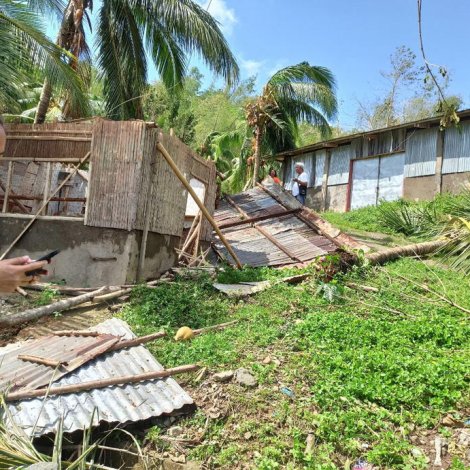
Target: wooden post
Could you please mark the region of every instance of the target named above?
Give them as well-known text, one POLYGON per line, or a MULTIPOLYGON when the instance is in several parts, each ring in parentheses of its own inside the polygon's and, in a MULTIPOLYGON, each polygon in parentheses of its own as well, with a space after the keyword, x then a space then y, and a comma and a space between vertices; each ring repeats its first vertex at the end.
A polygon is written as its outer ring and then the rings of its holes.
POLYGON ((321 210, 324 211, 326 210, 327 199, 328 183, 329 169, 331 157, 331 152, 328 148, 326 151, 323 174, 322 185, 322 197, 321 210))
POLYGON ((51 187, 52 165, 52 163, 48 162, 46 166, 46 173, 44 190, 43 197, 43 204, 44 210, 42 211, 42 215, 47 215, 47 207, 49 195, 51 187))
POLYGON ((435 181, 436 193, 441 195, 442 191, 442 173, 444 146, 445 131, 439 131, 437 136, 436 155, 435 181))
POLYGON ((8 209, 8 198, 11 188, 11 184, 14 166, 14 162, 9 162, 8 169, 7 178, 7 182, 5 187, 5 191, 2 212, 6 213, 8 209))
MULTIPOLYGON (((42 205, 34 216, 30 221, 15 239, 4 252, 0 257, 0 260, 3 260, 5 257, 29 229, 38 217, 51 198, 55 196, 62 187, 67 183, 69 179, 73 177, 78 170, 80 165, 76 165, 73 170, 56 189, 50 196, 46 202, 46 203, 42 205)), ((90 156, 90 152, 88 152, 82 160, 81 164, 88 160, 90 156)))
POLYGON ((210 223, 235 262, 238 268, 242 268, 241 263, 234 251, 217 225, 217 224, 188 182, 176 165, 168 152, 162 144, 158 141, 157 147, 178 178, 182 183, 191 195, 203 214, 210 223))

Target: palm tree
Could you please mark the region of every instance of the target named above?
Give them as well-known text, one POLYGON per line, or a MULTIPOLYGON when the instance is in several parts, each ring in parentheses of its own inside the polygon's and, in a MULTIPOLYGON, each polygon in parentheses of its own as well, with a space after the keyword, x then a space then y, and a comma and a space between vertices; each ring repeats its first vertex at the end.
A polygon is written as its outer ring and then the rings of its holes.
POLYGON ((298 123, 302 121, 306 121, 318 127, 323 137, 329 137, 331 130, 327 120, 336 116, 337 104, 335 93, 335 80, 329 69, 317 66, 312 66, 306 62, 284 68, 275 73, 266 84, 261 95, 247 104, 245 108, 247 123, 251 128, 254 136, 253 143, 254 166, 252 186, 258 181, 261 153, 262 149, 275 153, 294 147, 298 123))
MULTIPOLYGON (((238 78, 239 69, 216 20, 205 10, 192 0, 102 0, 98 13, 98 27, 96 32, 97 64, 103 80, 107 114, 114 119, 143 118, 141 98, 145 91, 147 79, 147 54, 151 57, 165 85, 174 92, 180 89, 184 79, 190 54, 197 53, 215 73, 225 78, 228 84, 234 83, 238 78)), ((92 0, 68 0, 58 38, 58 44, 72 52, 75 57, 88 59, 88 49, 84 31, 84 20, 92 9, 92 0)), ((37 121, 43 123, 53 89, 45 83, 43 96, 38 106, 37 121)), ((72 59, 71 65, 77 64, 76 59, 72 59)))
POLYGON ((68 57, 68 53, 48 40, 46 36, 40 31, 46 29, 37 14, 40 7, 51 10, 56 4, 56 0, 31 0, 27 3, 14 0, 0 0, 0 101, 5 109, 14 110, 20 109, 19 100, 22 96, 22 91, 25 85, 30 82, 30 77, 39 73, 47 76, 50 83, 60 91, 67 90, 75 106, 86 107, 86 98, 84 94, 83 83, 74 71, 63 60, 68 57))

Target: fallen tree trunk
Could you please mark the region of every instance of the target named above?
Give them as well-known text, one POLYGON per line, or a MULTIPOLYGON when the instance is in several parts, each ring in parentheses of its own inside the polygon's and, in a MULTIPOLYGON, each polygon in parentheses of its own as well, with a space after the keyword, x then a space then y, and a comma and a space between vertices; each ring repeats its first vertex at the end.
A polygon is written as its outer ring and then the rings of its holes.
POLYGON ((406 256, 419 256, 432 253, 442 248, 447 242, 444 240, 435 240, 437 241, 426 242, 396 247, 373 253, 366 254, 366 258, 372 265, 381 264, 406 256))
POLYGON ((7 326, 11 326, 37 319, 44 316, 63 311, 86 302, 92 299, 96 296, 102 293, 108 288, 103 287, 98 290, 75 297, 58 301, 46 306, 30 309, 20 313, 5 316, 0 319, 0 326, 4 327, 7 326))

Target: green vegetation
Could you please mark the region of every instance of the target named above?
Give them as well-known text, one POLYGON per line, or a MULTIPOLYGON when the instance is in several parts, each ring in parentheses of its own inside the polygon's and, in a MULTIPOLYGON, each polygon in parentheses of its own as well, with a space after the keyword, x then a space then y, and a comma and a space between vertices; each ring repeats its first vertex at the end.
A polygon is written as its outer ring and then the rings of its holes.
MULTIPOLYGON (((194 281, 178 279, 173 287, 163 286, 153 289, 138 288, 130 305, 121 314, 140 335, 167 326, 171 332, 182 325, 198 327, 238 318, 239 323, 227 329, 198 336, 190 342, 175 343, 171 338, 156 341, 148 346, 157 358, 168 367, 196 362, 215 371, 248 367, 260 383, 256 389, 246 390, 232 383, 224 386, 230 398, 225 416, 210 420, 204 441, 191 451, 191 457, 197 459, 212 458, 213 464, 226 468, 250 461, 258 469, 284 468, 333 469, 361 458, 384 468, 427 468, 426 458, 413 451, 411 437, 435 428, 446 413, 459 420, 465 417, 462 413, 469 404, 470 330, 467 315, 418 285, 432 286, 461 306, 470 306, 470 284, 454 271, 432 268, 420 260, 404 259, 382 268, 356 268, 346 275, 336 275, 333 283, 339 287, 336 296, 328 298, 317 288, 323 284, 316 278, 299 285, 279 284, 248 299, 230 300, 213 290, 207 277, 194 281), (347 287, 351 283, 379 287, 378 293, 368 293, 347 287), (315 436, 312 454, 304 454, 306 436, 310 433, 315 436), (282 386, 290 389, 292 397, 281 391, 282 386), (279 362, 262 360, 267 356, 275 357, 279 362)), ((226 270, 219 275, 219 281, 228 282, 262 280, 292 273, 265 269, 226 270)), ((206 418, 201 410, 180 423, 189 434, 201 428, 206 418)), ((159 433, 153 433, 153 442, 160 447, 159 433)), ((464 465, 456 454, 454 468, 464 465)))

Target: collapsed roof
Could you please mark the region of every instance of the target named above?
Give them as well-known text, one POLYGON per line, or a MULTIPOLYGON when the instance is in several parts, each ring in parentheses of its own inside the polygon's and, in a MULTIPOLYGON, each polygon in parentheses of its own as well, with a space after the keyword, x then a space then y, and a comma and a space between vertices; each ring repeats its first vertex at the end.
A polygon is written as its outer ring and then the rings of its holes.
MULTIPOLYGON (((307 263, 320 256, 336 252, 342 249, 358 249, 363 247, 350 237, 334 228, 310 209, 302 205, 289 193, 273 182, 265 180, 263 184, 244 192, 231 196, 226 196, 215 211, 214 218, 242 264, 254 267, 265 266, 282 266, 307 263)), ((213 246, 220 258, 234 265, 234 261, 218 237, 214 237, 213 246)))

